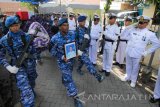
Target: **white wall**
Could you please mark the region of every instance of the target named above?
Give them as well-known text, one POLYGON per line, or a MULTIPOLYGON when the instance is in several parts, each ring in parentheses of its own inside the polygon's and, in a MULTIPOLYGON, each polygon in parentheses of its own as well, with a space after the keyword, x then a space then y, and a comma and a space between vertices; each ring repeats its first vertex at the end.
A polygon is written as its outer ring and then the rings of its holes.
POLYGON ((152 18, 154 14, 155 10, 155 8, 156 6, 152 4, 148 7, 150 8, 144 8, 143 13, 143 15, 148 16, 152 18))

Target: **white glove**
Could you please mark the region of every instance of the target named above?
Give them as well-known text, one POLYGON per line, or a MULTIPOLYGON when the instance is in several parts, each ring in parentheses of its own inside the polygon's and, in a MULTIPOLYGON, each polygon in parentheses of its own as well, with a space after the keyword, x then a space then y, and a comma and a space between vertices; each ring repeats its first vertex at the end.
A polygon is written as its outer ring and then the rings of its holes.
POLYGON ((5 68, 11 73, 16 74, 18 71, 20 69, 15 66, 10 66, 10 65, 5 68))
POLYGON ((90 38, 88 34, 85 34, 84 37, 85 38, 89 40, 90 38))
POLYGON ((64 54, 61 58, 63 61, 65 57, 64 58, 64 54))
POLYGON ((142 56, 145 57, 147 56, 147 51, 146 51, 142 53, 142 56))
POLYGON ((83 52, 79 50, 78 51, 78 55, 81 56, 82 56, 83 52))

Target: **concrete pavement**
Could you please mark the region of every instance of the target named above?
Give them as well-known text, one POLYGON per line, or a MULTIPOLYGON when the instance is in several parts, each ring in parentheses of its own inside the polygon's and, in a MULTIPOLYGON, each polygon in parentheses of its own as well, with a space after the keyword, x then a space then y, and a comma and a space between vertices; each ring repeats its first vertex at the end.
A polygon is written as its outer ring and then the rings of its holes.
MULTIPOLYGON (((96 79, 91 75, 89 73, 85 67, 83 67, 84 76, 80 76, 76 71, 75 66, 76 68, 76 64, 75 63, 73 74, 73 78, 76 84, 79 91, 79 96, 84 105, 84 107, 158 107, 158 104, 150 104, 148 100, 149 96, 145 89, 143 87, 139 86, 135 88, 131 88, 127 82, 121 82, 119 78, 124 73, 119 73, 120 69, 116 67, 113 68, 114 72, 108 77, 106 77, 104 81, 102 83, 98 83, 96 79)), ((37 80, 36 83, 37 83, 36 88, 37 97, 36 102, 36 107, 74 107, 73 100, 74 99, 70 98, 66 95, 66 91, 64 86, 62 85, 61 78, 61 74, 57 66, 56 59, 49 56, 43 58, 43 62, 44 62, 42 66, 38 65, 37 67, 37 71, 39 75, 37 80)), ((101 60, 98 64, 97 70, 101 68, 101 60)))

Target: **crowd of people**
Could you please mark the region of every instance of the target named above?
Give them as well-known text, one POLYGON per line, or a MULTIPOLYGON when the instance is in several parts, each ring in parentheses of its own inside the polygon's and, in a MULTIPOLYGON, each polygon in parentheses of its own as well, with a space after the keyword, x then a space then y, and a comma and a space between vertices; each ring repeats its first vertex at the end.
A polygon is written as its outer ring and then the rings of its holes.
MULTIPOLYGON (((101 17, 96 14, 93 17, 92 23, 86 25, 87 16, 81 14, 67 13, 65 12, 61 14, 60 13, 46 14, 47 15, 40 14, 34 15, 29 19, 25 21, 21 20, 21 17, 17 15, 13 16, 3 16, 0 18, 4 20, 2 20, 0 26, 0 65, 12 74, 15 74, 16 80, 16 87, 20 90, 21 98, 21 102, 24 107, 35 107, 35 101, 36 93, 34 89, 36 85, 35 81, 38 75, 36 71, 37 61, 41 60, 40 54, 45 50, 49 50, 52 56, 57 58, 58 67, 62 74, 62 83, 65 87, 67 91, 67 95, 73 98, 76 107, 83 107, 82 103, 77 96, 78 90, 72 76, 73 67, 76 61, 78 61, 77 68, 76 70, 78 74, 83 75, 85 74, 82 70, 83 65, 85 65, 88 71, 100 84, 105 78, 101 73, 105 73, 106 78, 109 76, 112 71, 112 64, 118 65, 121 69, 126 62, 126 75, 120 80, 125 81, 130 81, 130 86, 134 88, 136 85, 138 75, 140 67, 140 62, 142 58, 153 52, 160 47, 160 42, 154 33, 148 30, 147 27, 151 19, 146 16, 138 16, 137 18, 138 22, 136 24, 132 24, 132 19, 129 15, 124 17, 124 26, 121 31, 116 22, 117 15, 113 13, 108 14, 108 23, 105 27, 105 30, 103 30, 100 22, 101 17), (102 38, 104 42, 103 51, 103 61, 102 70, 98 71, 96 68, 97 64, 97 52, 99 45, 100 38, 102 38), (76 56, 72 57, 75 53, 68 54, 69 58, 66 58, 67 56, 65 52, 65 45, 70 43, 75 43, 76 51, 76 56), (146 50, 146 45, 152 42, 152 47, 146 50), (116 53, 116 61, 117 62, 113 63, 113 58, 116 53)), ((156 83, 153 97, 149 100, 153 103, 160 101, 160 69, 156 83)), ((0 101, 4 100, 2 93, 0 96, 0 101)), ((73 51, 72 46, 69 50, 73 51)))

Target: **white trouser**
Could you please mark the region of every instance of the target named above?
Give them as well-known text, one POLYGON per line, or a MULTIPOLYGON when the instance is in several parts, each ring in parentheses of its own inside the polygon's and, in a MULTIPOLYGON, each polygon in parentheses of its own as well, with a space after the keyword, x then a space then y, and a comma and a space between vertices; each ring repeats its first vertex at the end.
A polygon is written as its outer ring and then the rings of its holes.
POLYGON ((124 64, 125 55, 126 47, 127 43, 125 42, 120 42, 118 48, 116 55, 116 62, 118 62, 120 64, 124 64))
POLYGON ((158 79, 157 77, 156 84, 154 90, 154 97, 155 99, 159 99, 160 97, 160 67, 158 73, 158 79))
POLYGON ((97 58, 97 45, 90 45, 89 50, 89 57, 92 63, 95 64, 96 64, 97 58))
POLYGON ((107 70, 105 71, 110 72, 112 70, 112 66, 114 53, 114 49, 115 48, 111 47, 107 49, 104 48, 103 53, 103 70, 107 70))
POLYGON ((139 71, 140 66, 139 61, 140 63, 141 58, 136 58, 130 57, 126 52, 126 80, 132 80, 130 81, 136 83, 139 71))

